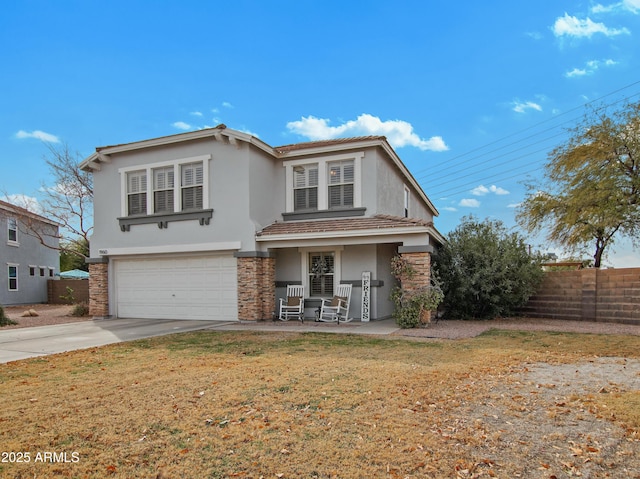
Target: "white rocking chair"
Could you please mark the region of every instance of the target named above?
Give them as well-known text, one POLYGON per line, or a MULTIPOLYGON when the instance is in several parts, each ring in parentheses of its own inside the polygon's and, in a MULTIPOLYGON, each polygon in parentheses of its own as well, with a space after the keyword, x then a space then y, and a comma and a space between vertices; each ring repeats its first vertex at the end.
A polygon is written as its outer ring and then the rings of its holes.
POLYGON ((318 321, 329 322, 348 322, 354 319, 348 317, 352 288, 352 284, 339 284, 336 293, 332 299, 322 299, 322 304, 319 312, 318 321))
POLYGON ((287 299, 281 298, 279 300, 280 304, 279 315, 278 319, 282 321, 288 321, 292 316, 301 321, 304 321, 304 286, 300 285, 287 285, 287 299))

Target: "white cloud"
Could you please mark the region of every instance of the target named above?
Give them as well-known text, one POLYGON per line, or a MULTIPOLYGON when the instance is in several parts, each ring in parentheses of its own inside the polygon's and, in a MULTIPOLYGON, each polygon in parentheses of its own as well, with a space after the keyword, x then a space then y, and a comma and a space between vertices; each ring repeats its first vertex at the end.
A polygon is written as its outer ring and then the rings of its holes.
POLYGON ((593 22, 590 18, 583 19, 579 19, 575 16, 571 16, 566 13, 563 17, 557 18, 552 29, 556 37, 568 36, 571 37, 585 37, 589 38, 596 33, 601 33, 609 37, 624 34, 629 34, 629 30, 625 28, 619 29, 611 29, 602 23, 593 22))
POLYGON ((445 207, 443 207, 440 209, 447 211, 454 212, 458 211, 457 208, 449 206, 445 207))
POLYGON ((16 138, 21 139, 27 139, 32 138, 40 140, 45 142, 56 143, 61 143, 58 137, 52 134, 44 132, 39 130, 35 130, 31 132, 23 131, 25 130, 21 130, 16 133, 16 138))
POLYGON ((10 194, 2 197, 2 200, 12 204, 26 209, 34 213, 38 214, 42 214, 42 208, 37 198, 29 196, 22 194, 10 194))
POLYGON ((174 127, 181 130, 189 130, 192 128, 190 124, 180 121, 176 122, 175 122, 171 125, 174 127))
POLYGON ((190 113, 193 116, 201 117, 203 116, 202 112, 198 111, 194 111, 190 113))
POLYGON ((226 101, 222 103, 222 106, 226 108, 234 108, 234 107, 230 102, 226 102, 226 101))
POLYGON ((577 77, 594 74, 596 71, 602 67, 609 67, 617 65, 618 62, 611 59, 601 60, 591 60, 586 62, 585 67, 581 69, 575 68, 568 72, 564 75, 569 78, 577 77))
POLYGON ((508 195, 509 191, 495 185, 492 185, 488 188, 483 185, 480 185, 472 190, 471 189, 471 193, 476 196, 483 196, 487 194, 492 193, 498 195, 508 195))
POLYGON ((507 205, 508 208, 517 208, 522 204, 520 203, 512 203, 507 205))
POLYGON ((467 207, 476 208, 480 207, 480 203, 478 200, 474 199, 462 199, 459 204, 460 207, 467 207))
POLYGON ((591 11, 596 14, 601 13, 609 13, 615 11, 628 11, 635 14, 640 13, 640 0, 624 0, 620 2, 607 5, 598 4, 592 7, 591 11))
POLYGON ((448 147, 440 136, 434 136, 428 139, 421 138, 415 133, 411 124, 400 120, 391 120, 383 121, 379 118, 369 114, 362 114, 355 120, 348 121, 338 126, 329 126, 330 120, 313 117, 302 117, 301 120, 287 123, 287 128, 293 132, 313 140, 324 140, 347 136, 359 136, 376 135, 385 136, 394 148, 409 146, 417 147, 421 150, 440 151, 447 151, 448 147))
POLYGON ((528 110, 542 111, 542 107, 538 104, 532 101, 522 102, 518 100, 514 100, 512 103, 513 107, 513 111, 520 113, 524 113, 528 110))

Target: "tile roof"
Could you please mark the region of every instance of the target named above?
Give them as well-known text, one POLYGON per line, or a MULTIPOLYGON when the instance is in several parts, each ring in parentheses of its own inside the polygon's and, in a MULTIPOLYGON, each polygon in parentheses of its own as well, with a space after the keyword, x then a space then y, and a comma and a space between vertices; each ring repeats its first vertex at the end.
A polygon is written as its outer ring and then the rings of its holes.
POLYGON ((329 140, 325 140, 306 142, 292 144, 274 147, 277 152, 282 153, 293 151, 337 145, 366 141, 379 140, 386 140, 386 136, 364 136, 362 137, 342 138, 329 140))
POLYGON ((424 220, 386 215, 378 215, 371 217, 348 218, 302 221, 275 222, 257 233, 258 236, 313 233, 366 230, 375 229, 389 229, 418 226, 423 227, 433 227, 433 222, 424 220))

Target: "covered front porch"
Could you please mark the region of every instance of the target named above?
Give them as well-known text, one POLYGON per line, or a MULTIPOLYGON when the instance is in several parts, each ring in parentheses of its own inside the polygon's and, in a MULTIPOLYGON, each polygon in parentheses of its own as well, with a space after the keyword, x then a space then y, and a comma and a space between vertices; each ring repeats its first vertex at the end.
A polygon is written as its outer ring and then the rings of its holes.
POLYGON ((391 258, 399 253, 420 271, 416 281, 427 284, 430 280, 430 258, 441 237, 431 223, 419 220, 379 215, 375 217, 317 221, 276 222, 256 234, 256 243, 261 249, 253 254, 238 254, 249 267, 243 267, 239 261, 239 320, 272 319, 278 312, 278 298, 285 298, 287 285, 296 284, 304 286, 304 319, 314 319, 323 298, 331 298, 339 284, 352 284, 352 290, 348 316, 356 321, 389 319, 393 313, 393 304, 389 298, 396 281, 391 272, 391 258), (366 313, 363 319, 363 272, 371 279, 365 295, 366 313))

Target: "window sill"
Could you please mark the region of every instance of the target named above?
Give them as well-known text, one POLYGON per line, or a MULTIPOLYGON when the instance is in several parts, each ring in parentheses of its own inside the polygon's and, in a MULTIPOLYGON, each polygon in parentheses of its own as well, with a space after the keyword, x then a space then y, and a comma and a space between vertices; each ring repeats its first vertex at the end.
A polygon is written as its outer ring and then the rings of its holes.
POLYGON ((314 219, 321 219, 358 216, 364 216, 367 208, 361 207, 357 208, 351 208, 337 209, 296 212, 292 212, 282 213, 283 219, 285 221, 305 220, 314 219))
POLYGON ((19 247, 20 245, 20 243, 15 241, 9 241, 11 240, 7 241, 7 245, 10 246, 15 247, 19 247))
POLYGON ((191 211, 175 213, 168 213, 148 215, 132 216, 117 218, 122 232, 130 231, 131 225, 152 224, 157 224, 159 229, 167 228, 169 222, 180 221, 198 220, 200 225, 209 225, 212 217, 213 209, 205 209, 203 210, 191 211))

